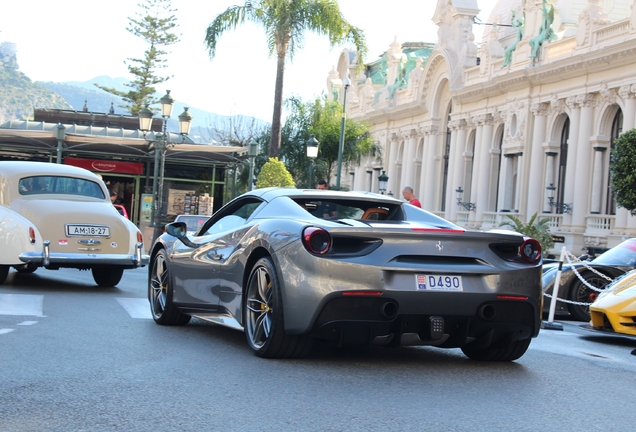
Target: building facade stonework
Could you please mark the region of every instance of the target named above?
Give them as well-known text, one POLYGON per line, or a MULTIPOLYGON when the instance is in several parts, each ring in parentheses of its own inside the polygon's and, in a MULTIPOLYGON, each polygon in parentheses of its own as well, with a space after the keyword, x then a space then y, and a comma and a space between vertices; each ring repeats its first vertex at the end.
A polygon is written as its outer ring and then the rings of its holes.
POLYGON ((629 237, 636 237, 636 218, 616 205, 609 184, 609 167, 612 144, 619 134, 636 126, 636 0, 500 0, 493 10, 480 45, 474 43, 473 22, 479 11, 477 0, 439 0, 432 20, 438 27, 438 44, 399 44, 395 39, 381 58, 366 66, 366 73, 357 74, 356 54, 344 49, 327 82, 331 97, 343 99, 345 89, 337 84, 348 75, 352 82, 347 94, 347 114, 352 118, 368 122, 382 150, 382 162, 370 157, 357 166, 346 167, 342 183, 352 189, 378 192, 377 175, 385 170, 389 178, 387 192, 399 198, 404 187, 411 186, 425 209, 463 226, 481 229, 495 228, 511 214, 526 222, 536 213, 542 218, 549 218, 551 232, 566 239, 553 252, 564 246, 576 253, 587 247, 612 247, 629 237))

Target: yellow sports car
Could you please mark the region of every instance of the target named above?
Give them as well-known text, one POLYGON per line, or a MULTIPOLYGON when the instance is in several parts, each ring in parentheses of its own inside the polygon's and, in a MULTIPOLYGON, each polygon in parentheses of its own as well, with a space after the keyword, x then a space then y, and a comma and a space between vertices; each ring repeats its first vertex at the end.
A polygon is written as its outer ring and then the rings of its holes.
POLYGON ((601 293, 596 300, 590 307, 590 311, 591 319, 589 329, 607 332, 614 332, 629 335, 636 336, 636 270, 632 270, 617 280, 607 287, 607 292, 601 293))

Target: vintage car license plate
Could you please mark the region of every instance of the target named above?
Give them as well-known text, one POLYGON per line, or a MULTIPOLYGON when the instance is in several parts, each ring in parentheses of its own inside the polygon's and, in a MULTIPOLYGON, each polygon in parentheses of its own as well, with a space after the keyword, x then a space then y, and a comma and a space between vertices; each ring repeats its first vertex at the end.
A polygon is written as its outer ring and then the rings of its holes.
POLYGON ((109 226, 97 225, 88 225, 74 224, 66 225, 66 232, 67 236, 87 236, 106 237, 110 236, 109 226))
POLYGON ((429 290, 452 291, 463 291, 462 277, 454 275, 442 275, 420 274, 416 275, 416 286, 417 290, 429 290))

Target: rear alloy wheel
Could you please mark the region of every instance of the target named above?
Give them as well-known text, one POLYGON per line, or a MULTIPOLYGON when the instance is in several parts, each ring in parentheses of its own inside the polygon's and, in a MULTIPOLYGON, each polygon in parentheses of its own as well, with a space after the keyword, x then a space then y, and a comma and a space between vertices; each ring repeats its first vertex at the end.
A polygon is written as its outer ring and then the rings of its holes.
MULTIPOLYGON (((599 292, 594 290, 587 286, 580 280, 577 278, 569 294, 569 300, 581 303, 593 303, 598 296, 599 292)), ((578 321, 590 322, 589 306, 585 305, 568 304, 568 310, 573 318, 578 321)), ((599 289, 603 289, 609 282, 609 281, 595 274, 589 273, 587 275, 583 275, 583 277, 587 283, 599 289)))
POLYGON ((165 250, 160 250, 155 256, 153 260, 149 278, 148 295, 152 315, 155 322, 161 325, 174 326, 180 326, 185 325, 190 321, 191 317, 180 312, 174 305, 172 301, 173 296, 172 279, 168 265, 165 250))
POLYGON ((260 259, 255 265, 250 274, 247 285, 244 307, 245 331, 248 344, 257 356, 268 358, 295 358, 305 356, 310 349, 312 340, 307 336, 295 336, 287 335, 284 330, 283 308, 278 280, 273 264, 270 258, 265 257, 260 259))
POLYGON ((472 360, 483 361, 488 361, 507 362, 519 359, 527 350, 531 342, 531 338, 526 338, 528 339, 517 340, 510 343, 507 347, 499 348, 494 348, 490 347, 486 348, 471 348, 470 346, 462 347, 461 350, 466 356, 472 360))
POLYGON ((9 266, 4 265, 0 265, 0 284, 4 284, 7 278, 9 270, 9 266))
POLYGON ((97 267, 91 269, 94 280, 97 285, 103 287, 113 287, 117 285, 120 281, 123 275, 123 268, 115 267, 97 267))

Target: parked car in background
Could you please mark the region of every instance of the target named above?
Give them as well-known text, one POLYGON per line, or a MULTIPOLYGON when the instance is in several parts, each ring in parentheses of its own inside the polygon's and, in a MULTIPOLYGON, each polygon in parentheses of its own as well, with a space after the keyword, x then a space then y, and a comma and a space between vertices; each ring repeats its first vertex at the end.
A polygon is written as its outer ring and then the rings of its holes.
POLYGON ((459 347, 471 360, 512 361, 522 356, 539 331, 541 320, 541 250, 538 242, 509 231, 468 231, 417 207, 386 196, 369 193, 268 188, 243 194, 227 204, 204 223, 195 236, 189 236, 186 222, 171 222, 152 247, 148 291, 152 317, 160 325, 186 325, 193 316, 245 331, 248 346, 260 357, 297 357, 306 354, 315 338, 341 345, 428 345, 445 348, 459 347))
POLYGON ((176 216, 174 222, 185 222, 187 226, 187 231, 188 235, 194 235, 205 223, 209 218, 209 216, 197 215, 182 214, 176 216))
MULTIPOLYGON (((597 299, 599 292, 588 287, 583 281, 599 289, 603 289, 616 278, 635 268, 636 268, 636 237, 624 241, 615 247, 603 253, 592 260, 573 264, 564 263, 560 280, 558 297, 564 299, 579 303, 592 303, 597 299), (575 270, 580 275, 581 279, 575 274, 575 270)), ((586 322, 590 320, 589 305, 581 304, 573 304, 557 301, 556 311, 568 313, 575 319, 586 322)), ((555 280, 559 264, 558 262, 544 263, 542 282, 544 292, 552 295, 555 280)), ((543 309, 547 312, 550 306, 550 299, 546 298, 543 309)))
POLYGON ((38 162, 4 161, 0 163, 0 274, 0 283, 4 283, 11 267, 21 273, 30 273, 41 267, 48 269, 71 268, 90 270, 96 283, 100 286, 115 286, 121 279, 124 270, 143 266, 148 263, 149 256, 144 254, 142 232, 130 221, 122 217, 111 203, 108 192, 103 182, 98 176, 87 170, 67 165, 38 162))
POLYGON ((591 322, 587 328, 598 331, 636 336, 636 270, 632 270, 619 278, 614 282, 606 287, 606 292, 601 293, 596 300, 590 307, 591 322))

